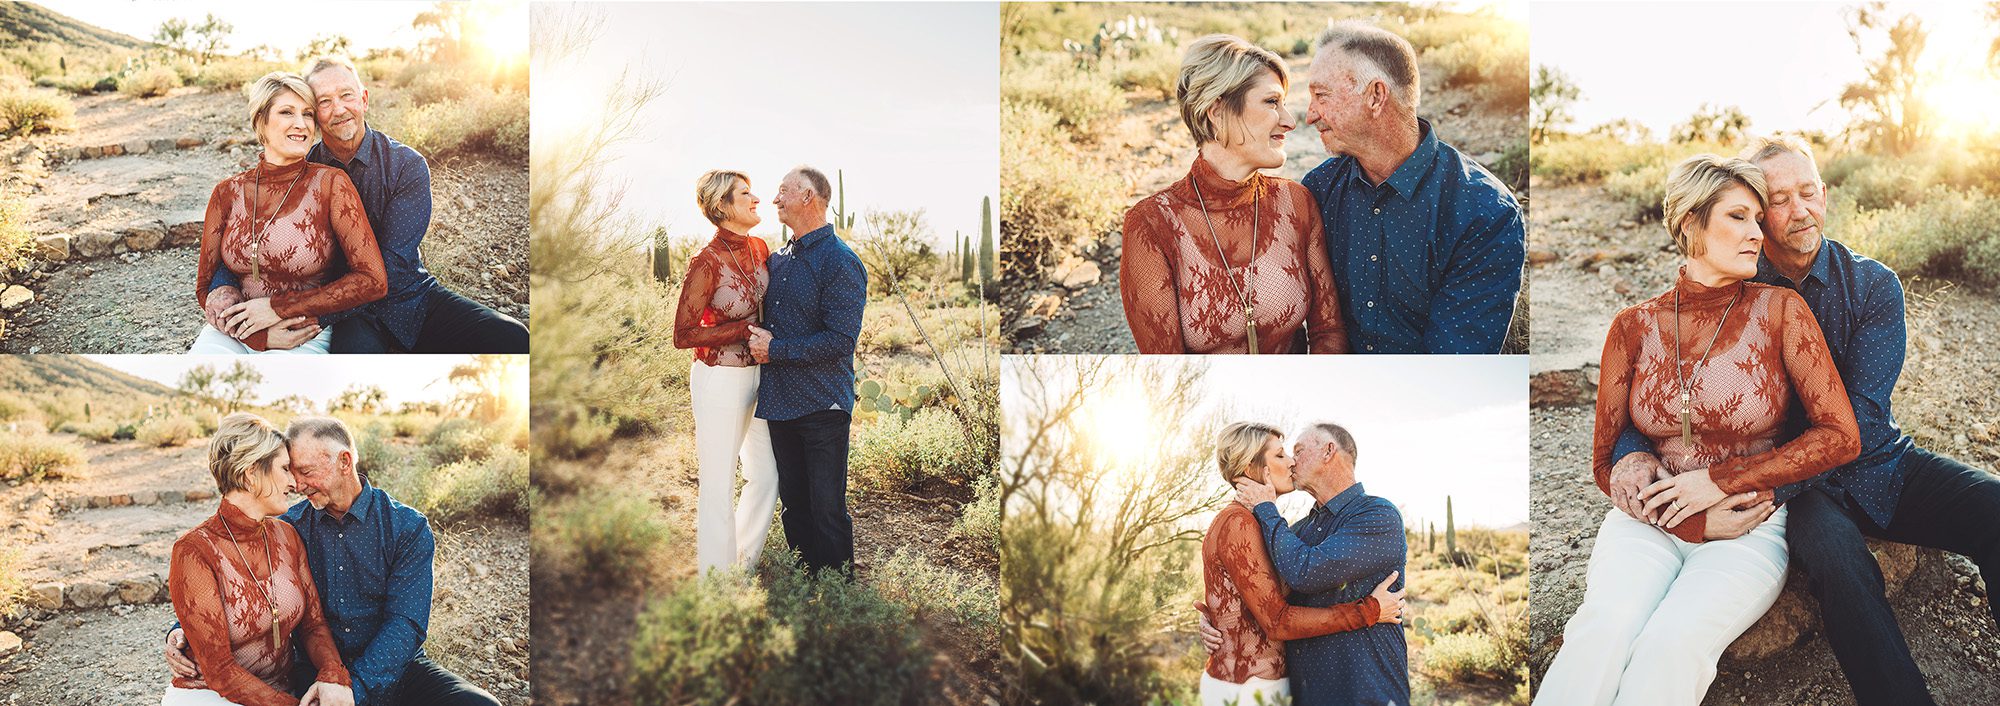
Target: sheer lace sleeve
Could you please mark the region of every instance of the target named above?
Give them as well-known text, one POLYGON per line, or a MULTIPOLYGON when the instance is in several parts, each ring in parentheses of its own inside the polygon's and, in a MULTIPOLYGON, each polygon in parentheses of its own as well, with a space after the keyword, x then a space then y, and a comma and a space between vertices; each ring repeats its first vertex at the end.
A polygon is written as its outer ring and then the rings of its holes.
POLYGON ((348 264, 349 271, 325 285, 308 290, 274 295, 271 299, 272 310, 281 317, 317 316, 350 309, 382 298, 387 292, 385 269, 381 253, 357 192, 346 173, 328 167, 320 178, 327 179, 328 219, 348 264))
POLYGON ((719 264, 713 251, 705 248, 691 258, 676 310, 672 342, 676 348, 711 348, 748 341, 750 321, 732 321, 716 324, 709 312, 719 280, 719 264))
POLYGON ((195 663, 199 666, 205 685, 231 702, 251 706, 296 706, 298 699, 277 691, 238 664, 233 653, 229 622, 224 610, 225 590, 212 556, 198 546, 198 541, 190 534, 174 544, 169 572, 169 593, 176 615, 179 619, 195 663))
POLYGON ((1307 241, 1306 264, 1309 284, 1307 320, 1310 354, 1349 353, 1349 347, 1319 211, 1310 206, 1314 203, 1308 193, 1302 197, 1306 207, 1299 209, 1300 227, 1307 241))
POLYGON ((207 324, 219 330, 228 329, 220 316, 222 311, 243 300, 239 288, 228 286, 211 289, 211 280, 217 269, 224 266, 221 261, 222 236, 233 194, 229 180, 225 180, 214 186, 205 211, 198 258, 197 277, 197 303, 202 308, 207 324))
POLYGON ((1615 460, 1613 453, 1620 433, 1630 422, 1629 399, 1635 378, 1638 330, 1646 320, 1636 309, 1626 309, 1616 316, 1608 333, 1600 361, 1600 373, 1595 406, 1592 463, 1594 482, 1606 496, 1610 495, 1609 480, 1615 460))
POLYGON ((1183 354, 1189 352, 1182 334, 1181 317, 1178 307, 1180 299, 1175 285, 1172 265, 1167 256, 1168 229, 1162 207, 1150 198, 1128 210, 1123 226, 1119 286, 1129 328, 1140 352, 1146 354, 1183 354))
POLYGON ((1784 371, 1801 403, 1810 426, 1793 440, 1766 452, 1730 459, 1709 469, 1717 487, 1729 493, 1771 489, 1807 479, 1854 460, 1859 455, 1860 445, 1856 419, 1843 381, 1832 360, 1824 336, 1803 299, 1790 289, 1772 288, 1780 300, 1777 307, 1781 318, 1784 371))
POLYGON ((1379 605, 1372 595, 1359 601, 1322 608, 1313 608, 1289 605, 1262 541, 1258 523, 1248 511, 1227 512, 1213 531, 1223 534, 1217 540, 1223 567, 1240 593, 1244 606, 1269 638, 1277 640, 1299 639, 1366 628, 1379 620, 1379 605))

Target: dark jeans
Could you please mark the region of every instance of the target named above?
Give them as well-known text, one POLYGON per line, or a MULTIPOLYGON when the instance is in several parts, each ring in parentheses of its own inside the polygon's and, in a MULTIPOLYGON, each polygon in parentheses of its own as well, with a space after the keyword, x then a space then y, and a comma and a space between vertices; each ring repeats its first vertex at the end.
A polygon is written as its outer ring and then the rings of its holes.
MULTIPOLYGON (((1791 557, 1808 576, 1810 590, 1819 601, 1825 633, 1859 706, 1933 704, 1888 600, 1878 564, 1867 549, 1863 537, 1940 549, 1966 556, 1977 565, 1989 586, 2000 586, 2000 477, 1922 449, 1912 449, 1901 462, 1905 483, 1889 528, 1878 527, 1861 510, 1818 490, 1805 492, 1790 502, 1787 532, 1791 557)), ((1996 620, 2000 622, 2000 609, 1988 602, 1996 620)))
POLYGON ((431 290, 425 297, 426 314, 414 348, 407 349, 377 323, 363 316, 351 317, 336 324, 329 352, 365 354, 398 353, 508 353, 525 354, 529 352, 529 333, 527 327, 516 320, 440 286, 431 290))
POLYGON ((773 453, 778 473, 778 491, 782 506, 781 519, 787 543, 799 552, 804 566, 816 570, 831 568, 839 570, 851 578, 854 547, 852 520, 846 507, 850 414, 837 408, 815 412, 793 420, 768 422, 773 453))
MULTIPOLYGON (((371 694, 367 696, 366 706, 498 706, 498 700, 488 692, 440 666, 425 655, 420 655, 409 663, 403 675, 397 683, 393 699, 383 699, 371 694)), ((309 660, 299 659, 294 662, 292 682, 295 686, 295 695, 302 696, 313 683, 315 675, 309 660)))

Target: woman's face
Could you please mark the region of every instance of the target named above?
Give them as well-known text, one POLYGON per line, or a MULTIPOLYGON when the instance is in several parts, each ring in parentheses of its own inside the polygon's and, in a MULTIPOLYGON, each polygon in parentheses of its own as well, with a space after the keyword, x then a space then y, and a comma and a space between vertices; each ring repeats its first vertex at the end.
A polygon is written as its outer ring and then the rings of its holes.
POLYGON ((1211 112, 1215 119, 1217 139, 1221 147, 1234 154, 1255 169, 1280 168, 1285 162, 1284 141, 1286 136, 1296 125, 1296 119, 1285 106, 1285 90, 1274 71, 1265 70, 1255 79, 1245 95, 1241 112, 1228 117, 1231 107, 1220 101, 1211 112))
POLYGON ((290 91, 279 91, 268 109, 258 135, 260 143, 274 162, 287 163, 304 159, 313 142, 315 134, 314 114, 311 108, 303 98, 290 91))
POLYGON ((756 211, 761 201, 751 191, 751 187, 747 180, 738 179, 731 193, 731 199, 724 207, 724 226, 739 234, 748 234, 749 230, 761 222, 761 218, 756 211))
POLYGON ((1748 279, 1756 275, 1758 258, 1762 248, 1764 210, 1756 194, 1743 184, 1735 183, 1725 190, 1709 213, 1706 222, 1696 226, 1691 236, 1692 253, 1688 258, 1691 273, 1706 272, 1732 281, 1748 279))
POLYGON ((1277 493, 1282 494, 1289 493, 1296 489, 1292 471, 1295 461, 1284 445, 1280 437, 1273 435, 1268 438, 1263 451, 1264 462, 1261 467, 1254 466, 1245 474, 1255 479, 1272 486, 1277 493))
POLYGON ((290 467, 290 458, 287 449, 281 446, 262 469, 254 467, 249 472, 259 476, 249 484, 252 507, 245 510, 254 510, 263 517, 280 515, 287 511, 294 485, 290 467))

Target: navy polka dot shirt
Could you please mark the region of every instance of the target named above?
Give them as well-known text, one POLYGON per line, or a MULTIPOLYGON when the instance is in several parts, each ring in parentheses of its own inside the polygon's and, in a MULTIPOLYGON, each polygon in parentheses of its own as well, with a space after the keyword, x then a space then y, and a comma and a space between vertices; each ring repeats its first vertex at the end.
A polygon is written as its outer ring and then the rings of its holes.
MULTIPOLYGON (((1406 573, 1407 543, 1400 512, 1388 500, 1368 495, 1358 482, 1314 509, 1296 525, 1288 527, 1273 502, 1260 503, 1253 511, 1260 524, 1275 569, 1292 591, 1286 599, 1295 606, 1322 607, 1361 600, 1392 571, 1406 573)), ((1379 623, 1363 629, 1285 642, 1286 664, 1296 706, 1410 704, 1406 641, 1401 624, 1379 623)), ((1391 589, 1400 589, 1405 583, 1400 576, 1391 589)))
POLYGON ((793 420, 818 411, 838 409, 851 413, 855 402, 853 361, 866 303, 867 275, 860 260, 829 224, 798 237, 768 258, 769 286, 765 300, 765 328, 771 331, 770 362, 761 365, 756 417, 773 421, 793 420))
POLYGON ((409 662, 422 654, 421 646, 427 635, 433 592, 435 538, 423 513, 392 499, 385 491, 364 483, 361 493, 340 520, 302 500, 281 517, 298 531, 334 639, 351 674, 355 703, 381 703, 389 701, 409 662))

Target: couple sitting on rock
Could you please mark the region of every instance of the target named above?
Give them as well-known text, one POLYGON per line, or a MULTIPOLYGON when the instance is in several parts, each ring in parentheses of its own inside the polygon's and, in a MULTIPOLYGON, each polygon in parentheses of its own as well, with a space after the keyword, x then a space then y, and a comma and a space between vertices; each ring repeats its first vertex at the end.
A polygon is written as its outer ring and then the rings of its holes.
POLYGON ((352 63, 340 58, 321 58, 303 76, 282 72, 268 73, 249 88, 250 124, 262 150, 257 166, 224 180, 213 189, 204 217, 196 291, 206 322, 188 352, 195 354, 235 354, 257 352, 328 353, 528 353, 528 329, 518 321, 446 289, 424 266, 419 246, 429 226, 432 206, 428 163, 417 152, 365 125, 369 95, 352 63), (321 129, 325 140, 314 144, 321 129))

